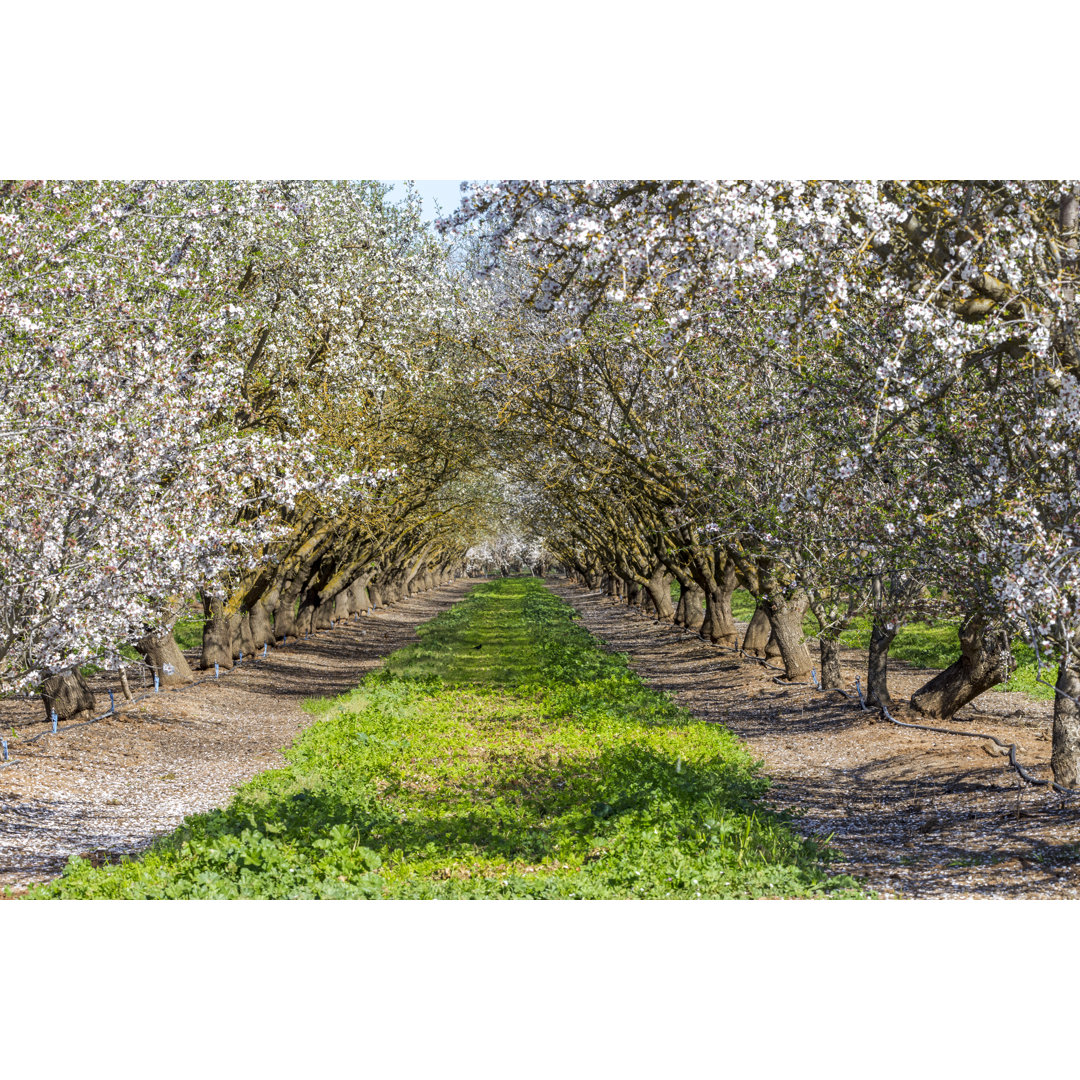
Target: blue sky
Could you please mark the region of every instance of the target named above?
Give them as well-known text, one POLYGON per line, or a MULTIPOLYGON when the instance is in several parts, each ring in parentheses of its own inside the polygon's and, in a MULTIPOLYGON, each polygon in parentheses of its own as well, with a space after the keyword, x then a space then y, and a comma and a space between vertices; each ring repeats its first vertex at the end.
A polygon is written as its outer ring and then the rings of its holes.
MULTIPOLYGON (((460 187, 461 180, 415 180, 415 185, 424 201, 424 220, 431 223, 438 215, 433 202, 438 201, 443 215, 448 215, 458 207, 461 198, 460 187)), ((394 201, 404 197, 404 180, 388 180, 383 182, 394 184, 394 188, 389 198, 394 201)))

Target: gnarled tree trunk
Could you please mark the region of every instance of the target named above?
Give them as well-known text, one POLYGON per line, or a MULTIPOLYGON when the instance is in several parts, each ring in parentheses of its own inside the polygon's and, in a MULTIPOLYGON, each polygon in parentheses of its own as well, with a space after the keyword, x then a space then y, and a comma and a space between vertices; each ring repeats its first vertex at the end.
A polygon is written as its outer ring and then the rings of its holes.
POLYGON ((679 604, 679 613, 676 618, 676 622, 695 632, 699 632, 704 622, 705 617, 704 608, 705 593, 696 583, 690 581, 682 585, 679 604))
POLYGON ((798 592, 792 598, 763 598, 762 603, 773 629, 783 662, 786 676, 789 680, 802 679, 809 675, 812 665, 811 657, 804 638, 802 625, 808 604, 808 598, 804 592, 798 592))
POLYGON ((236 637, 233 641, 237 659, 241 655, 251 658, 256 648, 250 625, 250 612, 241 616, 239 620, 236 637))
POLYGON ((203 669, 213 668, 215 664, 226 670, 233 668, 233 626, 231 618, 225 615, 223 601, 219 598, 204 597, 204 612, 206 616, 203 632, 201 663, 203 669))
POLYGON ((660 621, 671 621, 674 616, 674 607, 671 600, 671 576, 661 567, 652 574, 645 587, 657 617, 660 621))
POLYGON ((254 604, 249 612, 248 621, 252 644, 256 650, 265 644, 273 642, 274 638, 274 630, 269 611, 261 598, 254 604))
POLYGON ((158 678, 161 687, 169 687, 187 685, 194 681, 194 676, 188 663, 178 646, 171 629, 159 635, 147 634, 137 642, 135 647, 158 678))
POLYGON ((889 694, 887 680, 887 666, 888 652, 899 628, 898 623, 887 623, 875 616, 873 623, 868 655, 867 686, 866 700, 868 704, 891 708, 893 703, 889 694))
POLYGON ((59 721, 90 718, 96 710, 96 700, 85 678, 77 668, 47 678, 42 685, 42 699, 47 720, 55 712, 59 721))
POLYGON ((761 657, 765 655, 766 646, 772 636, 772 627, 765 609, 759 600, 746 631, 743 642, 742 649, 749 654, 761 657))
POLYGON ((705 590, 705 613, 699 632, 703 638, 710 640, 714 643, 733 648, 737 645, 737 629, 734 622, 731 606, 731 599, 737 583, 736 568, 733 560, 728 559, 719 575, 714 580, 714 584, 705 590))
POLYGON ((819 639, 820 663, 820 681, 822 686, 827 689, 836 689, 843 688, 843 681, 839 661, 839 642, 835 639, 820 635, 819 639))
POLYGON ((971 616, 961 624, 959 633, 962 655, 958 660, 930 680, 912 695, 911 704, 920 714, 937 719, 947 719, 980 694, 1005 680, 1015 665, 1004 629, 1000 623, 990 621, 980 616, 971 616))
POLYGON ((1051 765, 1055 781, 1062 786, 1072 788, 1080 786, 1080 657, 1074 648, 1066 661, 1061 663, 1056 684, 1051 765))

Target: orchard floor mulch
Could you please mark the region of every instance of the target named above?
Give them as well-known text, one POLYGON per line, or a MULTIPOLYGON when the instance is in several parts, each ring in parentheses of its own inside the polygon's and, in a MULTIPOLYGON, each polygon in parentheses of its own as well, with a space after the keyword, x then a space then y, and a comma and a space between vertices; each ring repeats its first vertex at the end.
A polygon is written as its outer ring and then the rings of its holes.
MULTIPOLYGON (((770 802, 797 815, 793 825, 800 833, 829 840, 842 857, 834 869, 856 876, 883 897, 926 898, 1068 898, 1080 896, 1080 800, 1024 784, 988 740, 913 731, 895 726, 836 694, 774 683, 775 671, 637 613, 592 591, 552 582, 553 591, 580 611, 583 625, 612 650, 628 654, 632 668, 653 687, 666 691, 698 717, 724 723, 749 745, 773 781, 770 802)), ((982 696, 941 727, 986 733, 1018 745, 1018 758, 1038 779, 1050 778, 1052 704, 1021 693, 990 692, 982 696)), ((901 703, 933 673, 890 661, 889 683, 897 720, 932 724, 901 703)), ((853 649, 842 652, 842 670, 849 689, 860 674, 865 682, 866 651, 853 649)))
MULTIPOLYGON (((156 693, 100 721, 27 742, 28 737, 46 730, 40 702, 0 702, 0 725, 17 765, 0 770, 0 884, 17 893, 27 885, 57 877, 72 854, 100 862, 139 852, 190 815, 226 804, 236 788, 259 772, 284 764, 281 752, 314 718, 300 707, 306 698, 338 695, 352 688, 387 655, 415 639, 415 628, 459 600, 477 582, 462 579, 283 648, 269 648, 267 658, 182 691, 156 693)), ((92 681, 103 711, 109 706, 104 675, 92 681)))

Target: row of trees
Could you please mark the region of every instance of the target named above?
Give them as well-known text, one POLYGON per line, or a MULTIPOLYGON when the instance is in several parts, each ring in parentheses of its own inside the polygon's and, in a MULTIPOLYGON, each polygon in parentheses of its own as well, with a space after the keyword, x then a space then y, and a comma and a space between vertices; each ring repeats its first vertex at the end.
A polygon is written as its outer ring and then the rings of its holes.
POLYGON ((460 569, 484 510, 491 400, 470 391, 485 376, 488 359, 472 342, 487 321, 488 291, 451 264, 448 249, 421 223, 419 199, 389 204, 386 186, 368 182, 74 183, 10 182, 0 185, 0 636, 0 690, 46 689, 46 707, 67 716, 88 705, 81 665, 124 668, 123 645, 136 645, 167 685, 192 677, 172 638, 172 624, 193 595, 202 595, 206 614, 202 664, 230 667, 237 655, 439 582, 460 569))
POLYGON ((729 596, 739 584, 759 601, 744 647, 777 653, 791 679, 806 677, 812 663, 801 629, 808 608, 820 622, 820 664, 826 686, 837 684, 836 637, 860 613, 873 618, 868 679, 871 700, 889 704, 886 664, 890 644, 903 621, 930 615, 960 615, 962 658, 913 699, 928 716, 946 717, 1006 676, 1012 661, 1008 642, 1017 634, 1034 646, 1043 664, 1057 663, 1053 766, 1057 782, 1075 787, 1080 763, 1080 380, 1077 332, 1078 184, 1050 182, 710 183, 641 181, 626 183, 514 182, 473 187, 446 228, 483 230, 487 279, 504 302, 498 307, 507 411, 505 461, 525 491, 521 520, 584 578, 724 643, 736 643, 729 596), (668 595, 672 578, 682 586, 677 610, 668 595))
POLYGON ((122 644, 136 644, 162 675, 185 677, 171 644, 171 623, 194 592, 207 612, 202 663, 228 665, 240 650, 324 624, 463 569, 506 573, 557 557, 584 577, 723 643, 735 643, 729 596, 740 583, 759 600, 744 648, 779 655, 790 678, 805 678, 812 662, 801 630, 807 609, 818 617, 823 680, 837 683, 836 638, 862 612, 871 616, 870 696, 888 704, 887 650, 903 621, 936 613, 961 616, 962 659, 914 699, 925 713, 945 717, 1008 674, 1016 634, 1057 667, 1053 765, 1057 782, 1075 786, 1080 765, 1079 349, 1077 340, 1078 184, 1050 182, 512 182, 472 187, 446 228, 460 240, 453 251, 422 227, 417 199, 390 206, 378 183, 5 183, 0 190, 0 689, 76 683, 80 664, 123 667, 122 644))

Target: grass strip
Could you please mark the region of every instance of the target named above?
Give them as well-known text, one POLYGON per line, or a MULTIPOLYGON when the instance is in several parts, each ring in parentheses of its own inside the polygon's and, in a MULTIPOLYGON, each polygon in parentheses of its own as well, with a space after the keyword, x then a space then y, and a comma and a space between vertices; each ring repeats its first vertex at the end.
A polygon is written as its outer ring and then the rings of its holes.
POLYGON ((34 897, 159 898, 500 898, 744 897, 862 895, 854 879, 829 874, 829 849, 793 833, 788 818, 763 802, 769 784, 745 747, 724 727, 699 721, 633 675, 624 656, 608 654, 576 621, 576 612, 531 578, 481 584, 464 600, 419 629, 420 641, 399 651, 346 696, 307 703, 319 718, 286 753, 287 767, 259 774, 223 809, 192 817, 139 858, 97 868, 72 858, 60 879, 31 891, 34 897))

